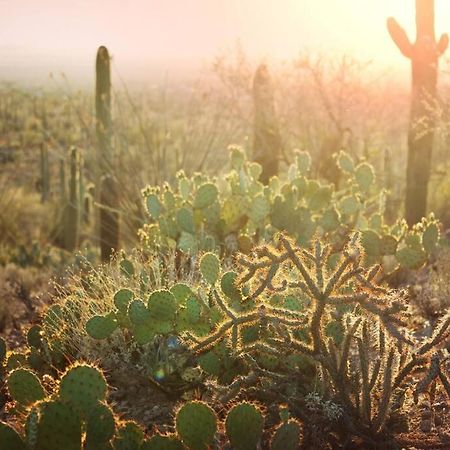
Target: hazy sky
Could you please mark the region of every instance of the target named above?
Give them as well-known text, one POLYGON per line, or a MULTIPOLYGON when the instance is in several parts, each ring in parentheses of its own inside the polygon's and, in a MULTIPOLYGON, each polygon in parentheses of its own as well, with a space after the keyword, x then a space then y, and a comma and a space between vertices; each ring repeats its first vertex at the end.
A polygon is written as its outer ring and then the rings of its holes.
MULTIPOLYGON (((131 73, 139 71, 143 79, 151 69, 157 73, 176 72, 182 64, 196 67, 223 51, 234 46, 238 38, 247 53, 253 58, 263 57, 284 59, 294 57, 303 49, 353 54, 364 59, 371 59, 404 72, 408 71, 408 65, 395 48, 386 32, 385 19, 392 14, 408 29, 412 37, 414 29, 414 0, 0 0, 0 80, 17 75, 43 77, 50 72, 65 71, 69 77, 91 76, 96 49, 99 44, 107 45, 114 57, 117 70, 126 77, 131 73)), ((437 32, 450 31, 450 0, 436 0, 437 18, 437 32)))

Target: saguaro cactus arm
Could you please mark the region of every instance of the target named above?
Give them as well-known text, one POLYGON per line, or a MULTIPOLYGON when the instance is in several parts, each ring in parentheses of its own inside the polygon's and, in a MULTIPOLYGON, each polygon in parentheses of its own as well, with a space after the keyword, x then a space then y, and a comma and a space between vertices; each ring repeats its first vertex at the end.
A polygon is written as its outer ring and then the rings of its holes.
POLYGON ((444 34, 436 42, 434 23, 435 12, 434 7, 434 0, 416 0, 416 39, 413 44, 404 30, 393 17, 387 20, 387 28, 392 39, 403 55, 411 59, 412 75, 412 92, 410 121, 408 137, 408 157, 405 207, 408 224, 418 223, 426 214, 427 206, 428 186, 431 170, 432 153, 436 115, 434 111, 437 98, 438 60, 448 47, 449 40, 448 35, 444 34))
POLYGON ((388 31, 392 39, 403 55, 408 58, 412 58, 413 54, 413 45, 410 41, 405 30, 404 30, 394 18, 391 17, 387 19, 387 25, 388 31))
POLYGON ((442 34, 439 40, 437 45, 438 55, 439 56, 443 55, 447 49, 449 44, 449 37, 447 33, 443 33, 445 34, 442 34))

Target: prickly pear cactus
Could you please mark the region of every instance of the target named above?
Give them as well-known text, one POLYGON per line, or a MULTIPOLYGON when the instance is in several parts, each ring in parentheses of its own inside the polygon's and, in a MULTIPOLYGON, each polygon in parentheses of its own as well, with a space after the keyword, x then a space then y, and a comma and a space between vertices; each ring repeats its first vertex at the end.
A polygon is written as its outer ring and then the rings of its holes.
POLYGON ((35 450, 59 450, 63 449, 72 450, 80 450, 82 442, 82 423, 79 414, 67 404, 60 401, 46 401, 39 404, 39 420, 35 450))
POLYGON ((204 402, 193 401, 184 404, 178 411, 176 417, 176 429, 184 444, 189 448, 193 450, 206 450, 212 444, 217 428, 217 418, 215 412, 204 402))
POLYGON ((300 423, 294 420, 290 420, 287 422, 283 423, 278 426, 273 435, 271 442, 271 450, 297 450, 300 446, 300 442, 301 428, 300 423))
POLYGON ((185 449, 185 448, 182 442, 174 436, 166 435, 157 435, 159 434, 153 436, 148 440, 141 445, 140 450, 181 450, 185 449))
POLYGON ((28 406, 36 402, 45 398, 46 394, 42 385, 38 378, 34 373, 26 369, 20 368, 14 370, 8 375, 7 382, 8 391, 13 399, 19 404, 23 406, 28 406))
POLYGON ((220 262, 217 256, 212 253, 205 253, 202 257, 200 261, 200 271, 203 277, 209 284, 214 285, 217 281, 219 276, 220 266, 220 262))
POLYGON ((249 450, 256 449, 258 444, 261 440, 264 423, 264 416, 256 405, 246 402, 242 402, 231 408, 226 417, 225 426, 227 435, 233 447, 237 450, 249 450))
POLYGON ((111 409, 106 405, 102 403, 97 403, 90 411, 87 417, 86 434, 86 449, 89 450, 99 449, 109 443, 114 436, 116 428, 115 418, 111 409))
POLYGON ((11 450, 27 450, 25 443, 17 432, 11 427, 4 422, 0 422, 0 449, 11 450))
POLYGON ((111 314, 104 316, 97 315, 88 320, 86 324, 86 331, 88 335, 95 339, 105 339, 109 337, 118 327, 117 321, 111 314))
POLYGON ((106 381, 101 371, 94 367, 89 365, 81 365, 81 364, 68 369, 61 379, 59 393, 62 400, 69 403, 83 414, 88 415, 91 409, 100 401, 104 401, 106 396, 107 388, 106 381))

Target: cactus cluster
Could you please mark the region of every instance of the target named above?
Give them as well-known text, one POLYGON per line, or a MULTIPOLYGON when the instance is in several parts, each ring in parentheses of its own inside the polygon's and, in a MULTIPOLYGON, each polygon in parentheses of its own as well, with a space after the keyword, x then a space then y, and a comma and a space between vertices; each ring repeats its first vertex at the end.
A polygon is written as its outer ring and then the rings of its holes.
MULTIPOLYGON (((206 450, 220 442, 229 441, 234 448, 245 450, 257 449, 263 439, 264 415, 257 405, 245 401, 232 405, 227 412, 223 428, 217 414, 207 403, 200 401, 191 401, 181 404, 175 413, 175 434, 162 434, 155 431, 149 437, 134 421, 120 421, 106 401, 108 387, 102 371, 94 366, 86 364, 78 364, 68 368, 61 378, 59 385, 54 385, 46 390, 33 372, 27 369, 19 369, 9 372, 7 379, 8 392, 14 403, 21 408, 20 418, 23 422, 20 432, 4 422, 0 422, 0 448, 11 450, 60 450, 64 448, 72 450, 156 450, 160 449, 179 450, 206 450)), ((294 450, 299 441, 300 427, 296 421, 291 420, 283 422, 274 429, 271 448, 277 449, 294 450)))
POLYGON ((432 383, 441 380, 445 390, 450 394, 448 377, 443 369, 444 355, 436 351, 438 345, 450 335, 450 320, 447 315, 439 322, 433 335, 425 341, 414 338, 408 320, 407 294, 377 285, 380 266, 364 267, 364 250, 356 233, 347 244, 337 262, 331 255, 332 248, 315 241, 311 249, 300 247, 281 234, 274 245, 264 245, 257 247, 251 256, 241 255, 238 260, 240 274, 235 281, 235 287, 241 298, 237 301, 220 292, 218 286, 213 286, 211 298, 215 306, 222 310, 225 319, 217 324, 209 335, 203 337, 184 335, 190 347, 212 374, 221 370, 220 352, 224 343, 231 352, 231 358, 239 359, 246 368, 230 383, 212 385, 221 401, 229 401, 247 386, 257 390, 257 385, 266 396, 272 389, 275 397, 285 400, 293 409, 300 409, 305 426, 305 435, 310 435, 308 427, 316 427, 317 417, 311 421, 305 413, 308 392, 318 389, 326 395, 320 414, 329 427, 335 426, 367 442, 383 442, 389 432, 390 418, 403 413, 404 397, 398 398, 400 391, 404 394, 414 381, 413 375, 417 369, 429 366, 428 373, 412 388, 417 396, 426 391, 432 383))
POLYGON ((388 225, 383 221, 385 194, 377 194, 375 173, 372 166, 366 162, 356 164, 349 154, 342 152, 336 155, 337 164, 346 181, 340 186, 325 184, 311 177, 311 158, 307 152, 298 152, 295 163, 290 168, 287 181, 282 181, 277 177, 272 177, 267 187, 260 182, 261 168, 259 164, 246 161, 245 154, 240 148, 232 147, 230 151, 232 170, 220 180, 197 174, 190 178, 180 171, 176 186, 148 187, 142 191, 151 221, 140 232, 143 241, 148 247, 163 249, 174 249, 193 256, 202 251, 215 251, 222 255, 234 254, 238 251, 248 253, 254 244, 270 240, 279 230, 292 236, 299 245, 309 245, 314 237, 318 235, 332 244, 335 252, 342 250, 348 235, 355 228, 363 232, 362 244, 366 250, 367 264, 382 263, 385 271, 390 272, 398 268, 415 269, 421 267, 431 255, 439 240, 439 227, 433 216, 412 227, 408 227, 402 219, 393 225, 388 225))

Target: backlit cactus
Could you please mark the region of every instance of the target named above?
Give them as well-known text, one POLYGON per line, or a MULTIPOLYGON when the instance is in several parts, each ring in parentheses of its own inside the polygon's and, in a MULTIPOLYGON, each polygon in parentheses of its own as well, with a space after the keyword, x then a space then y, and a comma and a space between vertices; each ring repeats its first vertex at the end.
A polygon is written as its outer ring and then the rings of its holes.
POLYGON ((196 450, 206 450, 212 445, 217 428, 217 418, 215 413, 206 403, 200 402, 187 402, 178 411, 176 415, 176 429, 183 442, 189 449, 196 450))
POLYGON ((46 393, 38 377, 31 371, 23 368, 19 368, 10 372, 7 379, 7 385, 10 396, 19 404, 26 407, 40 400, 42 400, 46 397, 46 393))
POLYGON ((311 159, 307 152, 297 152, 295 164, 290 167, 288 180, 283 182, 274 178, 270 186, 264 187, 258 179, 260 173, 258 164, 247 162, 241 149, 231 148, 230 153, 233 167, 238 167, 239 174, 234 169, 216 185, 205 177, 189 179, 181 173, 175 187, 165 186, 163 190, 153 187, 146 188, 143 192, 151 221, 142 231, 143 242, 151 248, 170 249, 174 247, 188 255, 195 255, 198 251, 215 252, 225 256, 238 252, 249 253, 254 243, 272 238, 276 232, 283 231, 294 237, 300 245, 309 245, 316 234, 331 241, 336 250, 342 249, 347 235, 356 227, 363 232, 362 242, 366 251, 368 264, 384 262, 385 269, 389 272, 399 267, 410 269, 415 269, 423 265, 435 249, 439 234, 438 224, 431 216, 421 225, 407 227, 402 220, 390 227, 384 223, 384 196, 375 196, 376 178, 373 167, 366 162, 356 163, 348 154, 341 152, 336 156, 337 166, 344 174, 345 184, 338 190, 333 186, 308 177, 311 159), (416 234, 420 241, 420 249, 406 242, 406 236, 416 234))
POLYGON ((251 403, 243 402, 232 407, 228 413, 225 422, 226 432, 232 446, 237 450, 251 450, 256 449, 261 439, 264 425, 264 416, 257 406, 251 403))

